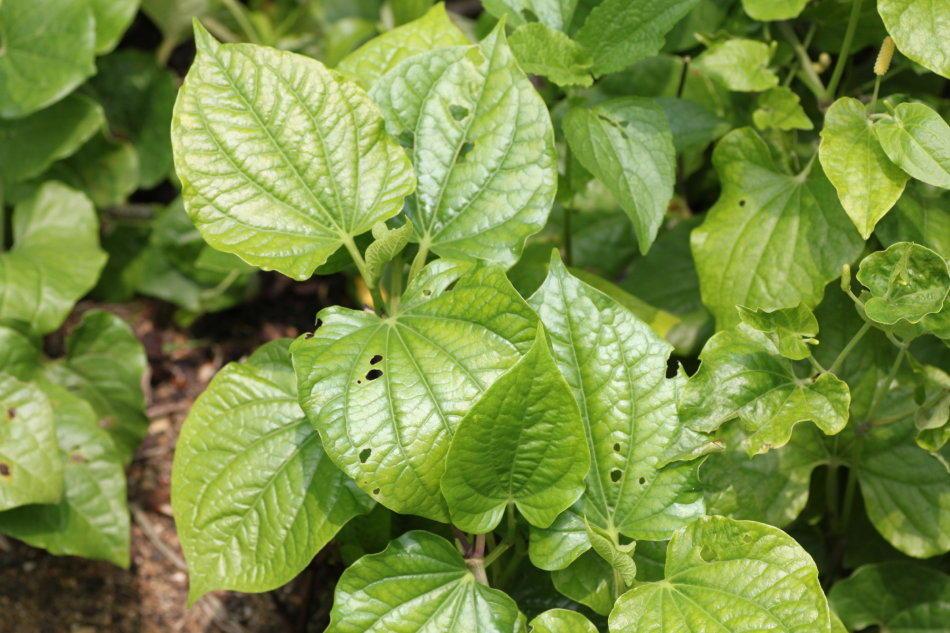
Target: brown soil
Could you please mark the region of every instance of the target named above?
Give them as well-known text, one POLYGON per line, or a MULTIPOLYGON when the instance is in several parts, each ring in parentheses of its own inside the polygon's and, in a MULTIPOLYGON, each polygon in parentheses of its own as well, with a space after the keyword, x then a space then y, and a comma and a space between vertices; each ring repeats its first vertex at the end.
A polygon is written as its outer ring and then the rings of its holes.
POLYGON ((322 552, 308 570, 286 587, 268 594, 253 595, 219 592, 207 595, 191 608, 186 607, 187 573, 175 531, 170 502, 170 476, 176 436, 192 402, 222 365, 246 355, 264 342, 311 329, 317 308, 343 296, 342 279, 334 277, 297 285, 276 276, 266 276, 260 299, 224 313, 204 316, 187 329, 175 325, 171 306, 146 299, 117 307, 82 303, 75 314, 93 307, 109 309, 123 316, 134 328, 148 352, 151 374, 148 385, 150 429, 129 470, 129 500, 132 517, 132 561, 129 571, 108 564, 69 557, 55 557, 0 536, 0 633, 287 633, 321 631, 326 626, 334 582, 340 568, 333 548, 322 552))

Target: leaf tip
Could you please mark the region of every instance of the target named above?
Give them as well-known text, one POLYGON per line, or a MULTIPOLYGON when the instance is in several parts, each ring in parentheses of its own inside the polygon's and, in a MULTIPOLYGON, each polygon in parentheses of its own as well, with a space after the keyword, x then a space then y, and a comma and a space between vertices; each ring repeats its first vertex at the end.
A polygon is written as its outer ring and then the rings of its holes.
POLYGON ((220 44, 202 24, 197 17, 193 19, 193 28, 196 47, 199 51, 210 53, 214 52, 220 44))

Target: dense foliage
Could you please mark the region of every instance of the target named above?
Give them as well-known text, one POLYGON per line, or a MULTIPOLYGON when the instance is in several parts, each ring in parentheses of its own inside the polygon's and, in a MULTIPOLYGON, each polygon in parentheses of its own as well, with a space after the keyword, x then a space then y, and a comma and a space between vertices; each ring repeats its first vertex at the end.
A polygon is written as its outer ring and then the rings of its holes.
POLYGON ((123 527, 119 519, 81 526, 68 520, 71 481, 100 482, 99 505, 122 486, 121 467, 143 431, 132 387, 142 364, 118 319, 91 312, 75 330, 63 360, 45 360, 35 346, 95 283, 104 262, 95 215, 167 176, 169 150, 182 196, 137 234, 148 247, 110 251, 112 296, 146 293, 174 301, 190 314, 228 306, 253 289, 258 268, 299 280, 342 272, 351 278, 355 305, 321 308, 313 333, 272 342, 220 371, 189 413, 175 452, 172 501, 194 601, 211 590, 268 591, 291 581, 331 540, 349 566, 337 582, 328 631, 740 632, 944 631, 950 628, 950 375, 950 268, 950 101, 950 0, 487 0, 468 18, 424 0, 357 3, 145 1, 145 9, 163 31, 159 61, 183 41, 193 15, 196 54, 168 115, 162 67, 122 58, 72 93, 123 30, 91 7, 81 34, 74 1, 1 0, 0 42, 28 32, 40 4, 64 11, 58 42, 75 62, 48 68, 43 85, 21 85, 12 54, 0 57, 0 123, 12 138, 55 138, 0 160, 0 176, 14 201, 12 250, 2 254, 0 385, 14 460, 23 472, 63 473, 12 486, 0 476, 0 509, 0 530, 57 552, 97 555, 123 527), (138 174, 123 195, 103 168, 116 134, 140 163, 138 174), (61 109, 70 101, 91 118, 66 127, 61 109), (171 125, 171 144, 151 127, 151 110, 171 125), (89 251, 79 267, 61 241, 89 251), (140 72, 143 80, 123 91, 120 79, 140 72), (75 458, 81 441, 102 448, 75 458), (101 433, 95 415, 116 422, 101 433))

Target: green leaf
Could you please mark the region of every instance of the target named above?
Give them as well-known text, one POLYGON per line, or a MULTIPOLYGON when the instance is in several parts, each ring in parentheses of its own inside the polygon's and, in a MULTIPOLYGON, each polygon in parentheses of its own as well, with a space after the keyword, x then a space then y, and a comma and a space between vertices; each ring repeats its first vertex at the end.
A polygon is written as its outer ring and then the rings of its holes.
POLYGON ((750 457, 784 445, 790 440, 795 424, 811 419, 825 434, 833 435, 841 431, 848 421, 850 394, 846 384, 831 373, 823 373, 816 379, 799 378, 792 363, 780 355, 775 343, 763 334, 743 324, 734 329, 719 332, 708 341, 700 355, 701 366, 681 391, 679 402, 679 414, 684 423, 694 429, 712 431, 733 418, 739 418, 748 436, 743 444, 750 457))
POLYGON ((850 630, 862 630, 876 625, 889 633, 936 633, 944 628, 950 620, 950 576, 936 569, 910 562, 896 561, 863 566, 855 571, 850 577, 835 584, 829 595, 832 606, 850 630))
POLYGON ((453 524, 466 532, 485 533, 497 528, 509 503, 513 503, 532 526, 547 527, 582 494, 590 463, 578 408, 550 353, 541 325, 531 348, 515 365, 489 387, 458 425, 446 457, 446 471, 441 481, 441 489, 447 501, 453 524))
POLYGON ((713 113, 703 105, 690 100, 674 97, 661 96, 656 99, 657 104, 662 108, 668 120, 675 150, 679 153, 684 153, 702 150, 710 143, 729 131, 730 127, 729 123, 713 113))
POLYGON ((353 76, 367 91, 384 75, 393 69, 404 59, 439 48, 468 45, 469 41, 464 34, 453 22, 446 11, 444 3, 440 2, 432 6, 424 16, 389 31, 371 40, 343 59, 336 68, 341 72, 353 76))
POLYGON ((369 510, 374 504, 326 457, 317 434, 300 409, 288 341, 280 339, 258 349, 247 361, 229 364, 219 372, 193 406, 178 440, 172 474, 172 498, 178 531, 190 572, 189 600, 193 602, 210 590, 225 589, 249 592, 269 591, 291 581, 350 519, 369 510))
POLYGON ((693 231, 691 240, 703 301, 715 315, 719 329, 726 328, 738 322, 737 305, 770 310, 802 304, 811 309, 820 301, 826 284, 839 276, 843 264, 852 262, 861 251, 862 241, 849 222, 831 186, 819 169, 810 169, 797 176, 789 174, 777 164, 765 142, 752 129, 744 128, 730 133, 719 142, 713 154, 713 163, 722 181, 722 193, 701 226, 693 231))
POLYGON ((835 101, 826 113, 819 151, 819 159, 822 167, 837 191, 843 207, 863 237, 867 239, 880 219, 886 214, 901 196, 908 176, 890 160, 882 148, 867 117, 865 106, 857 99, 845 97, 835 101))
POLYGON ((740 38, 734 38, 713 44, 695 60, 695 66, 709 76, 722 82, 729 90, 741 92, 758 92, 774 88, 778 83, 778 76, 768 67, 774 49, 764 42, 740 38))
POLYGON ((0 118, 19 118, 48 106, 62 99, 94 72, 95 20, 88 2, 72 0, 4 0, 0 5, 0 118))
POLYGON ((560 31, 554 30, 541 23, 529 23, 520 27, 511 35, 510 44, 521 68, 527 73, 545 77, 559 86, 591 86, 593 82, 590 72, 592 60, 585 48, 560 31))
POLYGON ((98 418, 100 426, 109 432, 124 463, 131 461, 134 451, 147 432, 148 420, 145 414, 145 401, 142 389, 143 379, 147 365, 144 349, 128 325, 116 315, 101 311, 89 311, 84 314, 79 324, 67 338, 65 358, 46 365, 43 371, 47 379, 67 388, 90 403, 98 418))
POLYGON ((878 0, 877 8, 888 32, 892 36, 897 47, 904 55, 932 71, 946 78, 950 78, 950 23, 944 18, 950 11, 950 2, 946 0, 930 0, 925 2, 918 0, 878 0))
POLYGON ((5 186, 39 175, 53 163, 74 153, 97 131, 102 127, 105 121, 102 108, 92 100, 78 94, 74 94, 45 109, 23 118, 12 120, 0 119, 0 180, 5 186))
POLYGON ((434 50, 400 63, 376 85, 371 95, 383 110, 388 131, 409 147, 418 182, 417 193, 406 209, 423 248, 430 248, 442 257, 493 262, 508 265, 518 260, 526 238, 544 228, 556 190, 557 174, 553 130, 545 103, 519 67, 506 42, 503 25, 498 27, 478 45, 434 50))
POLYGON ((27 504, 59 502, 63 492, 63 472, 58 453, 53 409, 47 397, 34 384, 23 382, 6 373, 0 370, 0 511, 27 504))
POLYGON ((381 553, 365 556, 345 571, 337 584, 327 633, 356 633, 399 630, 405 633, 436 631, 443 633, 519 633, 525 630, 524 619, 513 600, 502 592, 478 582, 455 547, 443 538, 424 531, 409 531, 394 541, 381 553))
POLYGON ((622 544, 618 543, 615 535, 605 530, 591 525, 585 521, 585 526, 592 550, 609 565, 616 580, 622 582, 624 587, 632 585, 636 577, 637 569, 632 556, 636 543, 622 544))
POLYGON ((811 355, 810 345, 815 345, 819 342, 814 338, 818 332, 818 324, 812 311, 800 304, 794 308, 788 308, 771 311, 763 310, 753 310, 737 305, 741 321, 754 329, 767 334, 782 356, 794 360, 802 360, 811 355))
POLYGON ((893 115, 874 122, 873 129, 882 148, 890 160, 914 178, 935 186, 950 190, 950 127, 940 115, 929 107, 921 103, 900 103, 895 109, 893 115))
POLYGON ((395 511, 448 522, 449 514, 439 489, 450 441, 459 423, 479 397, 530 348, 537 322, 535 315, 508 282, 500 268, 484 268, 460 277, 464 268, 439 259, 421 272, 406 291, 398 313, 385 319, 369 313, 337 307, 326 308, 318 314, 322 324, 311 338, 300 338, 291 347, 303 409, 320 434, 326 451, 338 466, 382 504, 395 511))
POLYGON ((919 376, 920 384, 915 399, 919 406, 915 418, 916 425, 918 432, 915 440, 917 445, 933 454, 939 452, 950 440, 950 375, 936 367, 926 365, 915 368, 919 376))
POLYGON ((633 223, 641 253, 646 253, 656 236, 673 193, 675 178, 675 152, 667 118, 662 109, 649 99, 629 97, 606 101, 591 107, 571 108, 563 121, 564 132, 570 146, 580 163, 593 174, 615 195, 633 223))
POLYGON ((566 32, 571 25, 575 10, 580 0, 483 0, 482 4, 486 11, 498 18, 505 17, 510 25, 517 26, 537 21, 551 29, 566 32))
POLYGON ((105 109, 110 131, 117 137, 131 140, 138 156, 139 177, 137 186, 150 189, 166 178, 172 167, 172 154, 169 133, 177 88, 175 75, 160 67, 151 55, 132 49, 125 49, 98 60, 98 73, 89 83, 92 92, 105 109))
POLYGON ((126 484, 123 462, 107 432, 99 428, 96 414, 86 401, 55 385, 46 383, 41 386, 55 412, 55 423, 58 446, 49 456, 60 461, 64 483, 63 499, 50 505, 31 505, 0 512, 0 532, 46 550, 55 555, 68 555, 108 561, 126 569, 129 564, 130 532, 129 515, 126 503, 126 484))
POLYGON ((830 457, 823 444, 820 432, 814 426, 797 426, 786 446, 750 458, 744 449, 748 436, 736 421, 726 425, 718 435, 725 447, 724 451, 710 455, 701 468, 700 475, 707 490, 705 496, 709 513, 728 516, 732 518, 757 521, 783 528, 796 519, 804 508, 809 496, 809 486, 813 469, 830 461, 830 457))
POLYGON ((97 208, 104 209, 124 203, 137 187, 139 182, 139 171, 138 156, 131 143, 124 141, 111 141, 103 135, 97 135, 71 156, 54 164, 41 178, 60 181, 86 194, 97 208))
POLYGON ((40 362, 41 354, 37 344, 30 340, 26 334, 12 327, 0 325, 0 371, 8 374, 20 380, 28 381, 32 378, 35 371, 40 362))
POLYGON ((779 86, 770 89, 760 94, 757 99, 757 107, 752 116, 756 127, 763 130, 770 129, 787 130, 811 130, 814 126, 801 107, 799 96, 788 88, 783 86, 779 86))
POLYGON ((373 288, 382 276, 385 265, 395 258, 407 245, 413 234, 412 222, 408 221, 396 229, 390 229, 382 222, 373 227, 374 242, 367 247, 365 257, 367 278, 364 280, 369 288, 373 288))
POLYGON ((785 20, 795 18, 801 13, 808 1, 809 0, 742 0, 742 4, 745 11, 749 16, 756 20, 763 21, 785 20))
POLYGON ((665 580, 659 582, 643 583, 621 596, 610 614, 609 623, 611 633, 686 633, 697 630, 748 631, 782 630, 791 633, 831 633, 830 612, 818 578, 818 571, 811 557, 790 537, 776 528, 748 521, 738 521, 721 517, 703 517, 675 534, 668 545, 665 580))
POLYGON ((88 0, 95 18, 95 52, 100 55, 111 51, 119 42, 123 34, 131 23, 138 9, 140 0, 88 0))
POLYGON ((593 57, 593 74, 599 76, 619 71, 638 61, 656 55, 663 46, 665 35, 698 4, 698 0, 603 0, 591 11, 583 25, 575 34, 575 40, 588 49, 593 57))
POLYGON ((592 460, 585 493, 574 507, 560 516, 548 530, 532 530, 532 562, 544 569, 562 568, 590 546, 584 523, 633 539, 661 540, 704 511, 696 477, 696 456, 708 449, 708 438, 679 425, 675 409, 676 380, 666 379, 666 365, 672 347, 651 331, 649 327, 613 299, 571 276, 554 252, 545 284, 529 299, 547 329, 556 361, 581 409, 581 416, 592 460), (554 539, 550 546, 540 547, 533 542, 554 539))
POLYGON ((407 157, 395 141, 386 135, 381 116, 362 90, 316 61, 295 54, 248 44, 219 44, 197 24, 198 54, 178 95, 172 125, 172 140, 177 174, 181 180, 186 209, 207 242, 219 250, 234 253, 253 265, 278 271, 296 279, 306 279, 340 247, 400 211, 415 184, 407 157))
POLYGON ((557 608, 541 613, 529 622, 530 633, 597 633, 597 629, 584 615, 572 610, 557 608))
POLYGON ((596 613, 605 616, 609 613, 614 603, 614 596, 624 590, 616 587, 616 579, 609 564, 595 552, 591 551, 585 553, 575 560, 567 568, 555 570, 551 574, 552 581, 558 592, 578 603, 588 607, 596 613))
POLYGON ((917 324, 924 316, 940 311, 950 291, 950 271, 944 258, 927 247, 907 242, 897 242, 883 251, 874 252, 862 260, 856 277, 869 291, 871 296, 865 301, 864 310, 868 317, 876 322, 889 325, 904 320, 917 324))
POLYGON ((58 328, 77 300, 94 286, 107 257, 98 244, 98 220, 91 203, 85 196, 59 183, 49 181, 16 206, 13 212, 13 248, 6 252, 0 252, 0 319, 22 322, 37 334, 45 334, 58 328))
MULTIPOLYGON (((876 529, 893 546, 907 555, 922 558, 943 554, 950 550, 950 479, 945 466, 939 459, 917 446, 915 439, 917 431, 913 414, 901 420, 884 425, 871 426, 871 431, 864 436, 859 436, 844 449, 845 455, 857 475, 868 516, 876 529)), ((914 404, 910 398, 897 392, 897 396, 904 400, 901 404, 914 404)))

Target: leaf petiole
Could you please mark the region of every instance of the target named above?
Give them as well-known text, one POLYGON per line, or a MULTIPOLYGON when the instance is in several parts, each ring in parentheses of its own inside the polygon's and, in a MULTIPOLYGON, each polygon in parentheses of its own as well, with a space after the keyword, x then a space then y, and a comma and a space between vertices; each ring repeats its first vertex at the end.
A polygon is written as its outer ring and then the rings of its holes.
POLYGON ((867 332, 870 330, 871 326, 867 321, 862 326, 848 342, 835 359, 830 367, 826 371, 829 373, 833 373, 837 371, 844 361, 867 332))
POLYGON ((829 103, 834 99, 835 93, 840 83, 844 69, 850 55, 850 51, 856 30, 863 0, 854 0, 839 55, 830 80, 826 90, 825 103, 829 103))

